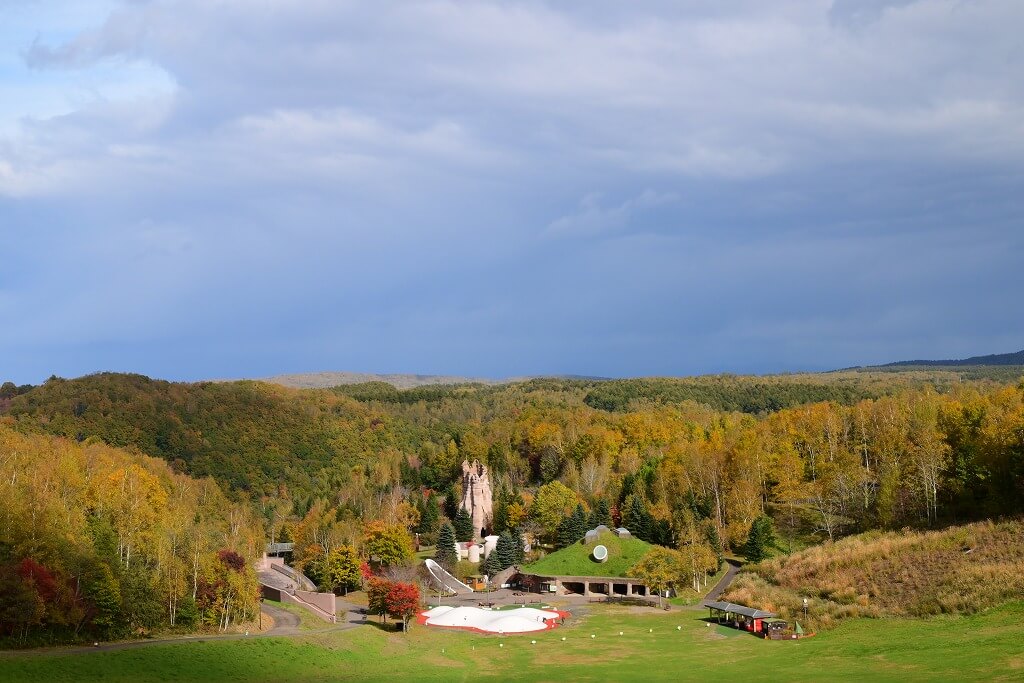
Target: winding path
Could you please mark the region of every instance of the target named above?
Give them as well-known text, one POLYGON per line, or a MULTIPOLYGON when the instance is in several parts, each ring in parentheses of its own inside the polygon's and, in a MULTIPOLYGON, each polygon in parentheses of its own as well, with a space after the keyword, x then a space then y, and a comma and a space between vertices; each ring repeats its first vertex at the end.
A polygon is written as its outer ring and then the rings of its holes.
POLYGON ((721 595, 728 587, 731 583, 742 566, 740 562, 728 559, 725 561, 729 564, 729 568, 726 573, 709 593, 704 597, 704 602, 717 601, 721 595))

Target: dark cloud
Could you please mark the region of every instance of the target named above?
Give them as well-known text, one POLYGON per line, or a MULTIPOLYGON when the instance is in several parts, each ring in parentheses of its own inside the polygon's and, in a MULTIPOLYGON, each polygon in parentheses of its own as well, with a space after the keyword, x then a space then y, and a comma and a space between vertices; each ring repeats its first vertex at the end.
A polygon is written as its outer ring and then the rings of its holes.
POLYGON ((1024 11, 1016 2, 770 3, 425 3, 231 2, 135 2, 104 13, 71 37, 32 33, 19 47, 33 73, 140 68, 156 72, 152 87, 86 97, 59 116, 22 112, 15 132, 0 135, 0 218, 9 266, 0 277, 0 352, 18 381, 111 368, 184 378, 251 375, 317 369, 437 372, 498 376, 547 372, 615 375, 826 368, 912 356, 961 356, 1020 347, 1024 324, 1007 314, 1024 288, 1020 193, 1024 156, 1018 27, 1024 11))

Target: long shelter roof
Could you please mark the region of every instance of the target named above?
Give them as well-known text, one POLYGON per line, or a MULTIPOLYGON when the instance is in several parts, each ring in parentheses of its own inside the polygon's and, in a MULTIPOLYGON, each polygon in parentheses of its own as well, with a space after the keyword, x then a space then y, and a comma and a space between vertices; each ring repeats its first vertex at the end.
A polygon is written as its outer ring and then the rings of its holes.
POLYGON ((715 601, 704 603, 708 608, 715 609, 722 611, 759 619, 768 618, 777 616, 775 613, 726 602, 715 601))

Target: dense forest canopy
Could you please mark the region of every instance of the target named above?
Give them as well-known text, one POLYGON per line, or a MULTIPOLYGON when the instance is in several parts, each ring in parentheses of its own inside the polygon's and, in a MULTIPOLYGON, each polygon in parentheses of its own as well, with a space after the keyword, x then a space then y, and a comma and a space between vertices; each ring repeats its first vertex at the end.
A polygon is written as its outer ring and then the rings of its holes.
POLYGON ((296 390, 255 382, 175 384, 133 375, 99 374, 72 380, 55 379, 10 399, 6 417, 15 428, 83 440, 91 437, 166 459, 176 471, 215 478, 234 491, 250 491, 254 496, 294 498, 301 513, 321 497, 363 516, 379 509, 382 493, 393 489, 446 491, 456 480, 462 459, 487 462, 500 487, 519 493, 558 479, 577 492, 588 508, 603 499, 616 506, 632 494, 641 495, 656 516, 668 522, 681 499, 715 518, 729 540, 736 540, 757 514, 774 506, 798 503, 806 514, 812 507, 825 536, 848 530, 1008 511, 1014 507, 1019 475, 1018 387, 985 382, 947 383, 943 374, 936 375, 942 394, 932 389, 928 374, 836 373, 832 374, 751 378, 728 376, 678 380, 618 380, 537 379, 504 386, 465 385, 420 387, 402 391, 377 383, 324 390, 296 390), (762 397, 754 413, 719 408, 762 397))
POLYGON ((342 470, 391 444, 392 434, 358 403, 327 392, 291 390, 256 382, 173 384, 140 376, 106 373, 70 380, 54 378, 33 390, 13 398, 7 411, 21 426, 79 440, 94 436, 113 446, 130 447, 167 460, 178 470, 200 476, 213 476, 231 489, 265 493, 275 491, 281 481, 309 487, 309 478, 327 469, 342 470))
POLYGON ((163 460, 115 449, 91 438, 82 443, 45 436, 20 434, 0 424, 0 640, 20 644, 126 637, 169 628, 222 630, 256 616, 258 592, 252 563, 261 553, 265 536, 262 521, 249 504, 228 499, 213 480, 197 480, 174 472, 163 460))

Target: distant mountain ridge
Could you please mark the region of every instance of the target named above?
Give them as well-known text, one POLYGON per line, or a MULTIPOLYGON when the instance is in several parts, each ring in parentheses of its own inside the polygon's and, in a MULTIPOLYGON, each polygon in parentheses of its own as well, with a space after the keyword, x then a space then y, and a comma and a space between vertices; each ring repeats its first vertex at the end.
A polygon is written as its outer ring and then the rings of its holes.
POLYGON ((314 372, 310 373, 283 374, 263 379, 263 381, 292 388, 326 388, 338 386, 371 382, 383 382, 392 385, 398 389, 405 389, 430 385, 461 384, 471 383, 488 384, 500 384, 510 381, 447 375, 398 374, 383 374, 352 372, 314 372))
POLYGON ((982 356, 975 356, 964 359, 940 360, 914 360, 893 362, 876 367, 927 366, 940 366, 944 367, 967 366, 991 366, 1014 365, 1024 365, 1024 350, 1012 353, 993 354, 982 356))
POLYGON ((325 388, 373 382, 381 382, 389 384, 400 390, 424 386, 441 385, 466 384, 500 385, 540 378, 539 377, 569 380, 606 381, 610 378, 592 376, 574 375, 553 375, 512 377, 500 379, 446 375, 433 375, 390 373, 386 374, 351 372, 314 372, 310 373, 283 374, 261 379, 261 381, 297 389, 325 388))

